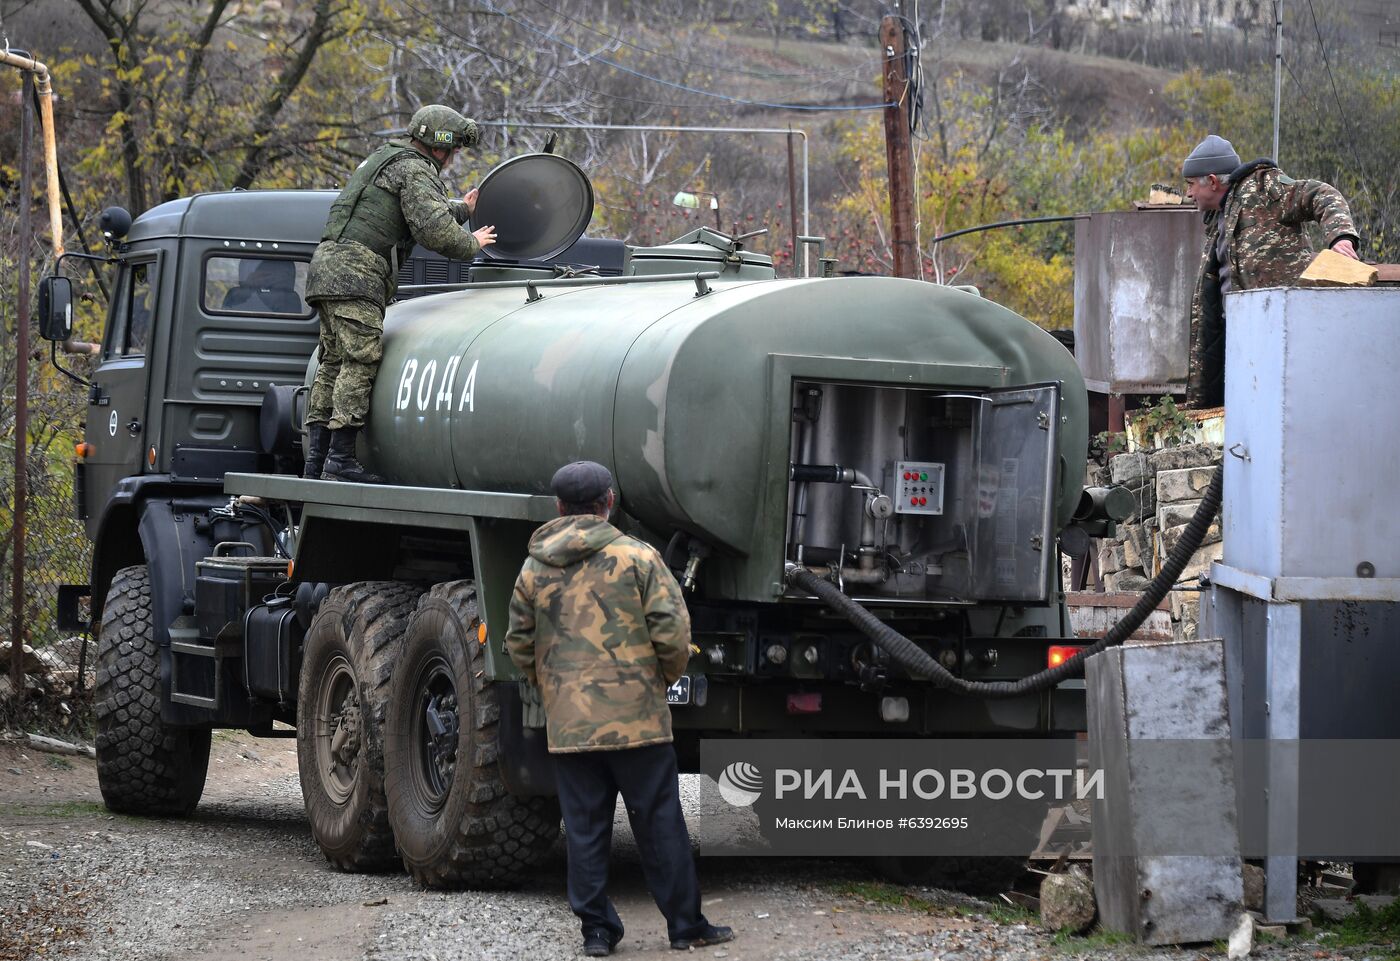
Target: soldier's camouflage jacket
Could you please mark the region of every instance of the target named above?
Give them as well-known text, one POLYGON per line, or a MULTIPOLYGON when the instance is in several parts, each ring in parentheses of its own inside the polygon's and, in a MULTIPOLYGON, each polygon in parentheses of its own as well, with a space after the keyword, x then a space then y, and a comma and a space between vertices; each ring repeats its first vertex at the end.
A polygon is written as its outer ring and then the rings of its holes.
POLYGON ((527 679, 537 682, 543 695, 549 750, 556 753, 629 748, 672 741, 671 717, 664 689, 683 674, 690 650, 690 619, 679 586, 656 549, 623 534, 600 516, 562 516, 541 526, 529 541, 529 555, 514 586, 506 644, 511 658, 527 679))
POLYGON ((1191 344, 1186 402, 1197 409, 1223 405, 1226 323, 1216 250, 1220 231, 1228 231, 1229 270, 1233 290, 1292 285, 1314 256, 1302 229, 1307 222, 1320 223, 1328 247, 1342 238, 1359 239, 1347 202, 1336 188, 1318 180, 1293 180, 1266 159, 1239 166, 1228 178, 1229 189, 1219 210, 1204 213, 1206 236, 1191 309, 1191 344))
POLYGON ((413 149, 407 141, 393 140, 373 152, 356 171, 379 168, 371 183, 360 185, 354 175, 332 209, 327 235, 318 246, 311 261, 305 296, 307 300, 366 300, 383 309, 396 290, 398 263, 410 253, 415 242, 453 259, 472 260, 481 248, 473 235, 462 226, 470 217, 466 202, 449 197, 435 161, 413 149), (349 199, 355 223, 336 228, 338 209, 349 199))

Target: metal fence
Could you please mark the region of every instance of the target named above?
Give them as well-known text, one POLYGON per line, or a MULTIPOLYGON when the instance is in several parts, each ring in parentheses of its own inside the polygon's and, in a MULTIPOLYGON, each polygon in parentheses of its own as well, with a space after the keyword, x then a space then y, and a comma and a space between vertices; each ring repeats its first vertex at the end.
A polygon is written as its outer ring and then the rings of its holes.
MULTIPOLYGON (((19 582, 15 580, 14 466, 12 456, 0 468, 0 520, 5 529, 0 552, 0 709, 0 724, 52 730, 84 730, 90 725, 95 653, 95 645, 85 631, 62 628, 58 614, 60 585, 87 583, 92 549, 82 523, 74 518, 72 490, 71 444, 54 443, 48 451, 36 450, 32 442, 27 474, 28 484, 27 518, 22 529, 24 568, 19 582), (12 666, 16 649, 14 608, 17 582, 20 601, 19 633, 22 686, 17 691, 12 666)), ((77 611, 84 624, 89 619, 86 600, 77 611)), ((11 424, 2 446, 12 448, 14 437, 11 424)))

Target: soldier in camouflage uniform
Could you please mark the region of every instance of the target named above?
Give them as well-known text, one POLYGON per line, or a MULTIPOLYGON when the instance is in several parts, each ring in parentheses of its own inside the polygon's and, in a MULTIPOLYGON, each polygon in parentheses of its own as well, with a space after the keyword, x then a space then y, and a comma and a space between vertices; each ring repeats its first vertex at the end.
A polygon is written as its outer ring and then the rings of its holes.
POLYGON ((445 105, 429 105, 413 114, 406 138, 390 140, 361 163, 331 207, 324 235, 311 260, 305 297, 320 313, 320 360, 307 403, 306 477, 379 484, 384 479, 363 469, 355 457, 355 440, 366 419, 374 379, 381 359, 384 311, 396 290, 399 264, 417 243, 450 258, 468 260, 496 239, 493 225, 470 232, 462 227, 474 210, 476 190, 461 200, 450 199, 439 173, 459 148, 473 146, 479 141, 479 126, 445 105))
POLYGON ((1191 341, 1187 396, 1187 405, 1198 408, 1223 406, 1226 322, 1223 296, 1227 291, 1293 284, 1314 256, 1302 228, 1307 221, 1320 224, 1328 247, 1355 259, 1358 235, 1347 202, 1335 187, 1317 180, 1294 180, 1283 173, 1271 160, 1262 159, 1243 165, 1229 142, 1212 134, 1194 149, 1183 165, 1188 194, 1203 213, 1206 235, 1191 311, 1191 341))
POLYGON ((606 520, 614 504, 611 472, 594 462, 576 462, 558 470, 551 483, 562 516, 540 527, 529 541, 529 556, 515 584, 506 641, 510 656, 527 680, 540 686, 567 838, 569 903, 581 921, 585 955, 606 956, 623 936, 623 925, 606 892, 611 833, 617 794, 621 791, 641 853, 647 883, 667 922, 672 948, 683 949, 731 940, 732 930, 710 924, 701 912, 699 887, 682 810, 666 687, 683 675, 690 651, 690 620, 680 587, 654 547, 622 534, 606 520))

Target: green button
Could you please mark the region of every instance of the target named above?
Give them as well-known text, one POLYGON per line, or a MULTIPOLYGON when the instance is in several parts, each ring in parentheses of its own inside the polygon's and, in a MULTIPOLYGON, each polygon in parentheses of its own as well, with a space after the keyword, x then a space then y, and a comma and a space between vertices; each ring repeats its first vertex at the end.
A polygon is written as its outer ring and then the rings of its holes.
POLYGON ((929 478, 928 477, 927 473, 921 473, 919 478, 921 481, 925 481, 929 478))

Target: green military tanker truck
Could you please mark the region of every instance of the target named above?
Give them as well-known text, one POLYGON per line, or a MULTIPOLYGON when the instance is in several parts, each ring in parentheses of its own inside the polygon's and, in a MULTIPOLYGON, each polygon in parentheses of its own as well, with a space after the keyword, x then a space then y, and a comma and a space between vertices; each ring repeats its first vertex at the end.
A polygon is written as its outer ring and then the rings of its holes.
MULTIPOLYGON (((296 737, 306 809, 315 837, 333 865, 352 871, 402 862, 424 885, 493 885, 516 880, 557 838, 559 819, 542 735, 522 725, 518 676, 503 649, 509 596, 533 529, 557 514, 546 484, 558 465, 581 458, 605 463, 618 481, 618 526, 656 546, 683 582, 695 629, 688 674, 669 691, 681 768, 695 771, 702 737, 1068 736, 1084 727, 1083 685, 1071 681, 997 700, 949 692, 798 583, 815 575, 961 680, 1010 682, 1039 671, 1071 638, 1056 549, 1085 497, 1086 390, 1070 353, 1044 330, 969 290, 877 276, 777 278, 770 259, 707 227, 656 248, 579 238, 593 205, 586 177, 558 157, 531 155, 546 179, 574 176, 575 209, 525 216, 513 247, 508 214, 493 258, 469 265, 417 255, 400 267, 401 301, 387 311, 383 358, 360 456, 390 484, 369 486, 300 479, 300 408, 313 371, 318 321, 299 293, 333 193, 256 191, 202 194, 149 209, 112 243, 116 281, 78 462, 78 508, 94 544, 90 596, 98 647, 97 750, 101 792, 112 811, 185 815, 201 797, 213 728, 296 737)), ((59 277, 43 284, 44 336, 67 338, 71 284, 59 277)), ((516 192, 481 190, 510 210, 541 210, 516 179, 516 192)))

